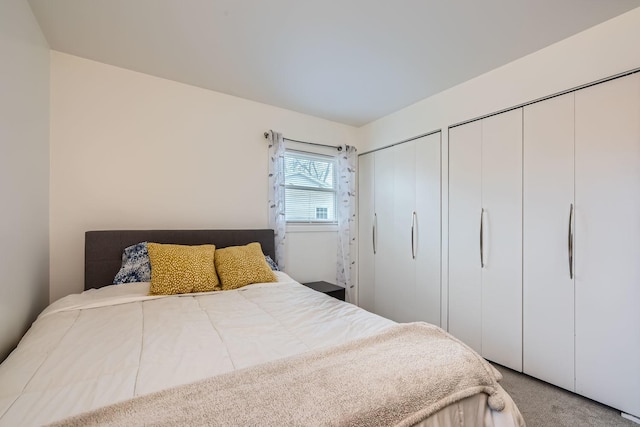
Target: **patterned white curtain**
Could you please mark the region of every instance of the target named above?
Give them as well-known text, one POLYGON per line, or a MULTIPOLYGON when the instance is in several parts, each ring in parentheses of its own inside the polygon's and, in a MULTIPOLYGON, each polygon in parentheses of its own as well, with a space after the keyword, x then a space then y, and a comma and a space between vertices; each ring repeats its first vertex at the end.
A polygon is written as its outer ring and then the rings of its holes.
POLYGON ((282 134, 274 131, 268 131, 269 149, 269 173, 268 177, 269 185, 269 228, 273 228, 275 235, 275 248, 276 262, 281 270, 285 271, 284 249, 286 228, 285 209, 285 193, 284 162, 285 146, 282 134))
POLYGON ((352 281, 352 274, 355 268, 355 260, 351 257, 352 249, 356 243, 356 231, 355 227, 356 209, 355 176, 356 178, 356 155, 357 151, 355 147, 344 145, 338 155, 337 163, 338 171, 338 204, 337 208, 338 230, 337 273, 336 279, 338 285, 345 287, 346 300, 353 303, 356 303, 355 287, 352 281))

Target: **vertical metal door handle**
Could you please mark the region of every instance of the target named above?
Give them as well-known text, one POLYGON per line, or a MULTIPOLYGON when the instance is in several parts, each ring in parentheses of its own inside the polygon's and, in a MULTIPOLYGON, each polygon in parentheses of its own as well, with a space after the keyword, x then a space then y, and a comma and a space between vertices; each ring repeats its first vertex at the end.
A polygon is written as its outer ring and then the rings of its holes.
POLYGON ((483 249, 483 218, 484 210, 482 207, 481 211, 480 222, 480 236, 479 240, 480 244, 480 256, 481 268, 484 268, 483 249))
POLYGON ((570 279, 573 279, 573 223, 573 210, 574 208, 572 203, 570 206, 569 224, 568 231, 568 249, 569 267, 570 279))
POLYGON ((376 239, 377 219, 377 214, 374 213, 374 218, 372 230, 372 243, 374 256, 376 254, 377 250, 376 245, 376 239))
POLYGON ((411 238, 411 245, 412 259, 416 259, 415 252, 415 223, 416 213, 414 210, 412 213, 411 238))

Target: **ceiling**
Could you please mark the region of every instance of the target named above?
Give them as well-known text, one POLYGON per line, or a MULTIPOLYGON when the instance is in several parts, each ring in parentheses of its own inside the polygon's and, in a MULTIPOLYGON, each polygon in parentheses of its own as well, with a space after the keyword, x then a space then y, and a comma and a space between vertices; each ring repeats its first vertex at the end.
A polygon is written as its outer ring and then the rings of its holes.
POLYGON ((52 49, 109 64, 356 126, 360 126, 639 6, 640 0, 322 0, 28 0, 52 49))

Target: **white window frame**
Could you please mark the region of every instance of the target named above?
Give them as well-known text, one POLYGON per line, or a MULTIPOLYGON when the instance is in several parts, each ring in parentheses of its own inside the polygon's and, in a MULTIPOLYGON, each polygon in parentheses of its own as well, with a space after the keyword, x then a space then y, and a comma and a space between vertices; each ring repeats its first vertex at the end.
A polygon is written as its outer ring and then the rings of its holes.
POLYGON ((328 228, 337 229, 337 178, 337 160, 335 156, 297 149, 286 148, 285 153, 285 157, 284 162, 289 153, 294 153, 312 158, 317 158, 322 160, 329 161, 333 164, 333 175, 332 180, 333 184, 333 188, 321 188, 293 185, 287 185, 285 180, 285 214, 287 205, 286 194, 286 189, 292 189, 332 193, 334 201, 333 205, 334 211, 333 216, 335 220, 308 220, 306 221, 286 219, 287 227, 293 226, 291 231, 311 231, 320 229, 325 230, 328 228))

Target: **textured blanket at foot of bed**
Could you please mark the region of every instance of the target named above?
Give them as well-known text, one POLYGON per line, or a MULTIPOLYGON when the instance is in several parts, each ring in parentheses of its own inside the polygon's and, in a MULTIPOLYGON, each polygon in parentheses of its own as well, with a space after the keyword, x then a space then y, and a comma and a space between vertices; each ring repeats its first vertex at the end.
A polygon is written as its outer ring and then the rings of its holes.
POLYGON ((474 351, 436 326, 423 323, 395 325, 379 334, 342 345, 299 355, 209 378, 202 381, 161 391, 105 407, 60 421, 53 425, 68 426, 107 425, 118 426, 149 425, 183 426, 212 425, 250 425, 273 426, 296 425, 330 425, 359 426, 382 425, 409 426, 419 422, 446 406, 477 393, 487 393, 491 409, 500 411, 505 407, 497 382, 501 375, 474 351))

